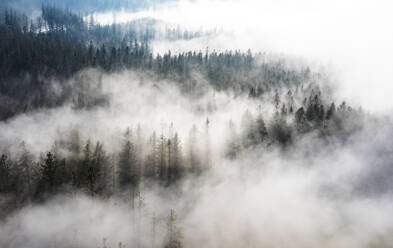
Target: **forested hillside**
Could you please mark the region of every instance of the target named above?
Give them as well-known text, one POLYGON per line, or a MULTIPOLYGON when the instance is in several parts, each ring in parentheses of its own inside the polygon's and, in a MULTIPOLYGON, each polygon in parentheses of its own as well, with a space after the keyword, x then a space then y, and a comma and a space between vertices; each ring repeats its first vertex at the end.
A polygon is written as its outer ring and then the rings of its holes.
MULTIPOLYGON (((67 83, 63 82, 59 86, 64 89, 61 96, 54 97, 45 83, 45 79, 54 77, 58 80, 63 81, 85 68, 97 68, 110 72, 126 69, 149 71, 156 74, 160 78, 173 77, 184 83, 189 77, 190 71, 196 69, 208 73, 212 79, 219 78, 214 74, 217 70, 224 70, 224 59, 233 68, 229 63, 242 63, 242 69, 251 68, 251 56, 238 53, 219 54, 215 53, 208 57, 200 52, 192 52, 173 56, 169 51, 167 54, 154 56, 148 45, 150 40, 158 36, 164 39, 190 39, 204 35, 200 33, 186 32, 168 28, 164 34, 155 34, 154 20, 140 20, 125 24, 114 24, 110 26, 103 26, 94 24, 94 18, 85 23, 82 17, 71 12, 48 5, 43 7, 42 14, 35 22, 11 10, 4 10, 4 21, 1 25, 0 30, 2 36, 0 50, 2 59, 0 63, 0 92, 3 96, 0 105, 0 119, 3 120, 23 111, 30 109, 59 106, 73 99, 73 91, 67 83), (18 90, 23 85, 24 91, 18 90)), ((98 104, 104 101, 97 100, 98 104)), ((88 103, 89 106, 96 103, 88 103)))
MULTIPOLYGON (((269 175, 270 164, 283 163, 292 174, 292 168, 317 168, 310 175, 327 173, 318 166, 334 160, 327 156, 341 156, 340 151, 351 145, 354 141, 363 139, 363 132, 369 132, 371 126, 365 122, 372 119, 357 106, 350 106, 342 99, 338 99, 330 85, 332 78, 324 71, 267 51, 237 50, 213 50, 208 47, 193 51, 156 53, 152 44, 153 40, 178 41, 189 41, 203 37, 216 37, 216 31, 197 32, 167 26, 164 33, 157 20, 145 18, 126 23, 98 24, 93 15, 85 16, 62 6, 68 6, 88 12, 107 9, 107 3, 114 9, 144 7, 146 3, 135 1, 110 1, 67 1, 61 4, 42 4, 40 16, 32 19, 19 11, 5 7, 0 24, 0 222, 9 223, 11 217, 24 210, 52 204, 59 208, 57 200, 68 210, 70 199, 82 199, 82 204, 108 204, 108 208, 126 212, 131 224, 126 224, 129 235, 100 236, 102 232, 89 232, 85 238, 67 232, 60 238, 56 232, 36 242, 27 233, 25 238, 3 239, 2 235, 12 232, 11 226, 0 231, 0 247, 135 247, 197 247, 190 228, 180 229, 179 220, 188 225, 205 214, 209 218, 208 210, 187 220, 188 210, 198 212, 191 205, 204 206, 219 185, 234 180, 233 193, 237 195, 243 185, 265 182, 248 174, 269 175), (173 209, 180 209, 179 217, 173 209)), ((341 191, 326 181, 319 186, 327 198, 341 191)), ((253 245, 245 240, 250 233, 246 232, 235 243, 245 247, 272 247, 253 245)), ((211 242, 206 247, 231 247, 229 239, 221 237, 222 243, 211 242)), ((83 232, 90 228, 78 226, 74 229, 83 232)), ((241 200, 232 199, 236 207, 241 200)))

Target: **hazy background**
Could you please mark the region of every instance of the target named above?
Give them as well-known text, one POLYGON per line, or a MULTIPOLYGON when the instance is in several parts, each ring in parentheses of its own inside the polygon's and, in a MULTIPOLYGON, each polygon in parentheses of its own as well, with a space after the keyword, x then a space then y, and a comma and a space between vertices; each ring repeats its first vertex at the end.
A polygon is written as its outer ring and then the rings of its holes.
MULTIPOLYGON (((113 13, 103 13, 95 15, 101 23, 111 23, 115 14, 117 22, 144 17, 156 18, 172 24, 184 26, 198 30, 202 29, 223 28, 229 35, 211 40, 202 40, 198 42, 192 42, 194 48, 204 51, 208 45, 211 49, 241 49, 250 48, 254 51, 272 51, 305 58, 313 63, 322 64, 330 68, 337 76, 336 82, 339 95, 361 104, 367 110, 380 112, 391 111, 393 107, 393 102, 391 96, 393 90, 391 66, 393 34, 390 30, 393 19, 391 13, 392 5, 391 1, 345 0, 322 1, 304 0, 297 1, 283 0, 274 1, 262 0, 205 0, 181 1, 158 5, 150 9, 132 13, 124 11, 113 13)), ((189 49, 187 44, 180 45, 176 44, 156 44, 157 51, 176 50, 180 48, 189 49)))

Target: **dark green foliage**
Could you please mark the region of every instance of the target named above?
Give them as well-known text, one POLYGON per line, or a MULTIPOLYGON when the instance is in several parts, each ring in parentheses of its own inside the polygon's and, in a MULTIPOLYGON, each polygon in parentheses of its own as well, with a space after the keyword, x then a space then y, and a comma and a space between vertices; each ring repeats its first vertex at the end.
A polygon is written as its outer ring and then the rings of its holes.
POLYGON ((199 152, 198 147, 199 142, 198 137, 198 131, 195 125, 191 128, 191 129, 189 133, 188 142, 188 152, 187 157, 189 165, 189 167, 192 173, 199 174, 202 172, 202 167, 200 157, 198 156, 199 152))
POLYGON ((285 146, 289 144, 292 140, 292 127, 288 125, 285 119, 281 117, 277 116, 275 117, 274 117, 270 125, 269 130, 270 137, 273 142, 277 142, 280 144, 285 146))
POLYGON ((173 138, 168 140, 168 184, 171 184, 176 182, 181 178, 183 169, 182 166, 182 160, 180 144, 179 138, 177 133, 176 133, 173 138))
POLYGON ((119 155, 119 162, 118 166, 119 170, 119 186, 121 190, 126 190, 128 187, 135 188, 138 186, 140 178, 139 177, 139 171, 137 167, 138 166, 137 161, 137 157, 135 147, 131 140, 131 135, 129 130, 127 130, 123 147, 119 155))
POLYGON ((97 142, 90 162, 88 165, 87 176, 87 182, 89 191, 91 195, 98 193, 102 193, 106 189, 108 184, 107 179, 109 172, 107 162, 108 164, 108 159, 104 150, 103 145, 97 142))
POLYGON ((266 126, 264 121, 261 115, 259 115, 256 121, 256 129, 258 134, 259 142, 264 142, 268 136, 268 134, 266 126))
POLYGON ((244 115, 243 114, 242 122, 243 128, 246 130, 244 134, 243 141, 243 146, 246 147, 253 146, 258 144, 261 142, 261 138, 259 135, 259 131, 264 131, 258 129, 259 127, 253 117, 249 111, 246 111, 244 115))
POLYGON ((39 194, 50 193, 54 192, 55 189, 56 177, 57 161, 55 156, 50 152, 48 152, 41 165, 41 176, 39 184, 39 191, 36 192, 39 194))
POLYGON ((174 210, 171 210, 171 211, 167 218, 167 234, 165 248, 179 248, 183 247, 182 242, 181 244, 182 235, 177 225, 177 217, 174 210))
MULTIPOLYGON (((229 133, 233 137, 228 140, 226 155, 233 159, 244 148, 248 148, 263 145, 267 145, 278 144, 285 147, 292 143, 296 139, 301 138, 308 133, 314 132, 323 137, 332 136, 341 140, 344 140, 354 132, 362 127, 362 113, 346 106, 345 102, 341 103, 337 111, 334 102, 327 106, 323 101, 321 91, 316 95, 312 89, 308 98, 304 98, 303 105, 294 111, 292 107, 288 110, 286 106, 295 104, 292 93, 288 93, 286 101, 281 102, 282 106, 280 112, 277 108, 277 101, 273 101, 273 105, 275 106, 276 112, 271 118, 267 127, 260 113, 255 120, 252 114, 247 110, 243 116, 242 121, 243 130, 242 135, 242 147, 237 143, 238 137, 232 126, 229 133)), ((277 90, 272 98, 278 99, 277 90)))
MULTIPOLYGON (((182 149, 179 135, 171 129, 169 137, 162 135, 158 138, 154 132, 149 139, 144 140, 143 132, 140 126, 136 129, 136 135, 132 136, 132 130, 126 131, 118 153, 107 154, 102 143, 98 142, 92 147, 90 140, 82 142, 77 130, 71 130, 68 137, 64 140, 56 141, 53 149, 37 162, 23 144, 20 153, 15 159, 11 159, 9 155, 3 154, 0 159, 0 194, 10 195, 13 200, 14 207, 21 206, 30 202, 45 200, 52 195, 62 193, 83 192, 93 196, 109 197, 114 194, 120 193, 131 194, 131 201, 133 205, 142 184, 147 187, 151 183, 157 183, 163 187, 175 186, 185 177, 196 177, 207 171, 214 166, 209 159, 211 151, 209 143, 209 122, 207 119, 205 132, 198 132, 197 126, 192 127, 189 133, 186 149, 182 149)), ((258 147, 263 149, 272 146, 287 148, 308 133, 316 133, 322 138, 331 136, 344 141, 354 132, 361 127, 361 113, 352 109, 343 102, 336 111, 333 102, 325 115, 323 101, 315 101, 318 106, 314 106, 308 120, 303 106, 299 108, 294 112, 277 112, 269 119, 264 119, 260 112, 255 119, 251 111, 246 111, 242 119, 242 125, 240 131, 236 130, 233 122, 229 122, 227 146, 225 148, 225 157, 229 159, 235 159, 246 149, 252 149, 258 147)), ((174 246, 178 244, 176 240, 172 240, 168 245, 174 246)))
POLYGON ((235 159, 237 155, 241 152, 242 149, 240 139, 233 122, 231 119, 228 124, 228 135, 225 153, 225 156, 230 159, 235 159))
POLYGON ((12 162, 8 157, 7 155, 3 154, 2 154, 0 158, 0 192, 3 194, 7 194, 12 192, 13 190, 13 186, 16 186, 13 184, 12 169, 12 162))
POLYGON ((306 118, 306 115, 303 107, 301 107, 296 111, 295 116, 295 124, 296 130, 300 133, 304 133, 308 131, 310 127, 309 128, 309 124, 306 118))
MULTIPOLYGON (((169 51, 162 55, 153 56, 148 43, 155 37, 154 32, 154 22, 146 20, 137 21, 123 25, 117 24, 103 26, 95 24, 94 20, 84 21, 81 16, 73 13, 66 9, 60 9, 50 5, 42 5, 42 16, 35 21, 26 21, 27 17, 22 16, 12 11, 5 11, 5 22, 0 24, 0 102, 0 121, 9 118, 19 113, 45 107, 50 108, 60 106, 69 101, 73 101, 76 108, 87 108, 106 104, 105 96, 87 101, 86 91, 78 91, 73 87, 67 84, 67 80, 78 72, 89 67, 97 68, 109 72, 127 69, 150 71, 155 80, 168 79, 179 83, 185 93, 192 93, 197 84, 196 80, 191 77, 191 72, 196 71, 203 75, 216 90, 233 90, 238 93, 249 93, 250 97, 259 97, 281 85, 298 85, 302 82, 307 81, 313 76, 307 68, 299 71, 288 68, 280 62, 258 62, 265 61, 265 54, 252 54, 250 50, 243 54, 239 51, 213 52, 190 51, 178 54, 174 54, 169 51), (60 83, 61 91, 53 92, 44 78, 56 78, 60 83)), ((167 30, 167 39, 183 39, 184 37, 180 30, 167 30)), ((277 108, 281 105, 277 89, 274 100, 277 108)), ((197 37, 188 33, 186 38, 197 37)))
POLYGON ((158 177, 158 152, 157 137, 155 132, 154 131, 148 142, 148 146, 149 152, 146 159, 145 164, 144 174, 146 178, 151 179, 157 179, 158 177))
POLYGON ((169 157, 168 159, 168 152, 166 151, 170 151, 170 148, 167 147, 167 145, 170 145, 170 141, 169 143, 164 136, 165 135, 161 135, 159 139, 158 146, 158 175, 161 182, 162 183, 166 185, 168 173, 167 175, 168 169, 168 163, 170 159, 169 157))
POLYGON ((334 102, 333 102, 330 106, 327 112, 326 113, 326 119, 329 120, 333 118, 335 114, 336 110, 334 102))
POLYGON ((21 154, 18 159, 15 165, 15 168, 14 173, 18 176, 14 177, 18 180, 16 182, 16 186, 15 190, 17 190, 21 201, 28 200, 26 201, 30 202, 30 199, 33 192, 33 182, 32 184, 33 178, 33 158, 29 151, 26 148, 24 143, 22 143, 21 148, 21 154))

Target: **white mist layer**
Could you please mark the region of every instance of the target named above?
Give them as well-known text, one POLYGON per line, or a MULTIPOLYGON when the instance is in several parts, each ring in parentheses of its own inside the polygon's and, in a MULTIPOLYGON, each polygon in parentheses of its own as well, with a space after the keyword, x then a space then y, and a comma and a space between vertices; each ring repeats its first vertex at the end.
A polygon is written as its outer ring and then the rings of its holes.
POLYGON ((21 114, 5 122, 0 122, 0 140, 1 148, 13 151, 17 150, 21 142, 25 142, 29 150, 36 154, 49 150, 57 138, 67 137, 71 129, 77 129, 80 133, 82 140, 102 141, 107 148, 119 147, 119 142, 127 128, 136 129, 139 124, 147 138, 155 131, 157 135, 167 135, 171 130, 178 133, 184 146, 190 130, 195 125, 200 133, 204 133, 206 120, 209 119, 209 125, 211 136, 212 148, 222 147, 228 124, 231 119, 237 125, 241 120, 242 116, 247 109, 254 112, 258 109, 268 116, 271 111, 271 103, 264 104, 260 107, 261 103, 246 96, 235 97, 230 93, 213 91, 204 79, 198 74, 192 76, 198 80, 198 86, 195 90, 196 97, 185 97, 173 82, 160 81, 156 83, 149 80, 147 75, 143 75, 130 71, 124 71, 120 73, 104 74, 95 70, 82 71, 79 77, 84 79, 80 82, 71 80, 71 84, 84 84, 90 90, 92 95, 100 93, 109 96, 109 106, 86 110, 75 110, 69 105, 53 109, 36 111, 35 113, 21 114))
MULTIPOLYGON (((336 83, 339 88, 338 93, 340 98, 345 98, 362 105, 365 109, 375 112, 391 112, 393 108, 393 102, 391 96, 393 89, 391 67, 393 33, 389 32, 393 17, 389 11, 393 8, 391 1, 351 0, 345 2, 337 0, 327 2, 323 1, 302 0, 294 2, 289 0, 271 1, 247 0, 243 1, 229 0, 205 0, 189 1, 184 0, 156 6, 147 10, 135 13, 115 13, 97 14, 96 19, 102 23, 121 22, 145 17, 157 19, 173 25, 177 25, 194 30, 205 29, 221 28, 233 34, 225 39, 220 38, 201 42, 194 49, 205 51, 207 46, 220 50, 233 49, 245 50, 250 48, 254 51, 271 51, 305 57, 335 68, 339 75, 339 79, 336 83), (115 21, 112 16, 118 16, 115 21)), ((162 44, 155 45, 159 51, 174 50, 179 50, 178 44, 168 43, 166 47, 162 44)), ((188 46, 184 44, 184 50, 188 50, 194 45, 188 46)), ((189 42, 195 45, 194 41, 189 42)))

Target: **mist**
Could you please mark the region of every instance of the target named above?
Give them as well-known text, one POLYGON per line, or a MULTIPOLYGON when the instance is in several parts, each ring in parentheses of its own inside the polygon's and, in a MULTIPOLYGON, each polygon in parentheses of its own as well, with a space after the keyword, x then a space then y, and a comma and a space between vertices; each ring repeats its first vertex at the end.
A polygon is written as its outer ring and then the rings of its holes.
POLYGON ((372 126, 355 137, 346 145, 333 145, 320 144, 312 137, 306 138, 289 154, 276 149, 264 149, 257 147, 244 153, 242 157, 236 160, 214 159, 214 169, 197 181, 191 178, 184 181, 180 187, 180 192, 156 188, 141 192, 143 203, 142 231, 136 231, 133 220, 133 214, 137 214, 140 210, 132 210, 129 204, 120 199, 102 200, 92 199, 83 195, 60 196, 44 204, 26 208, 7 218, 0 231, 2 246, 7 247, 33 247, 74 246, 103 247, 103 239, 108 247, 116 247, 119 242, 132 247, 138 239, 142 247, 151 246, 152 238, 151 223, 154 215, 161 219, 155 239, 158 245, 165 237, 164 225, 170 209, 174 209, 179 217, 183 244, 188 247, 199 247, 202 243, 207 247, 220 247, 224 245, 230 247, 248 246, 255 247, 275 246, 308 247, 389 247, 391 243, 392 222, 391 157, 385 152, 391 150, 391 144, 387 144, 385 140, 392 135, 392 129, 375 131, 376 126, 372 126))
POLYGON ((392 120, 370 117, 365 127, 344 143, 334 140, 323 142, 313 133, 298 139, 295 145, 286 151, 274 146, 255 146, 244 151, 235 159, 228 159, 224 157, 228 121, 233 120, 240 129, 245 110, 260 111, 266 116, 273 115, 273 104, 268 101, 262 103, 244 96, 235 97, 232 93, 216 92, 197 75, 199 84, 194 96, 186 96, 170 81, 151 82, 138 72, 128 71, 108 74, 95 70, 87 70, 75 78, 84 78, 92 91, 109 97, 109 105, 95 109, 77 110, 68 105, 58 108, 21 115, 1 124, 1 142, 8 150, 17 149, 23 140, 31 152, 39 156, 40 152, 50 150, 57 138, 67 136, 72 129, 77 127, 83 139, 101 140, 110 152, 116 152, 120 144, 119 138, 126 128, 141 125, 146 135, 150 132, 167 133, 171 127, 179 133, 182 144, 186 144, 189 130, 194 124, 202 131, 207 117, 210 121, 210 135, 213 168, 197 180, 193 177, 187 178, 176 189, 148 188, 140 191, 142 208, 133 210, 129 203, 120 198, 101 200, 88 197, 83 194, 69 195, 60 195, 43 204, 26 207, 6 218, 1 225, 0 234, 3 247, 59 247, 71 246, 78 247, 116 247, 120 241, 128 247, 134 244, 144 247, 158 245, 165 240, 165 222, 172 208, 177 212, 184 247, 198 247, 202 244, 207 247, 237 247, 241 246, 262 247, 274 246, 313 247, 323 244, 323 247, 388 247, 391 242, 390 234, 393 228, 392 215, 391 151, 392 120), (152 242, 152 221, 153 215, 162 220, 157 226, 157 233, 152 242), (135 216, 139 216, 142 227, 135 229, 135 216), (209 110, 209 104, 214 106, 209 110))
MULTIPOLYGON (((195 49, 204 51, 207 47, 220 50, 250 48, 254 51, 271 51, 306 58, 313 63, 317 63, 329 67, 333 67, 338 76, 337 84, 339 97, 343 97, 362 105, 367 109, 374 112, 392 112, 392 104, 389 93, 393 91, 391 87, 390 59, 393 54, 390 44, 393 40, 393 36, 389 31, 389 25, 393 20, 388 10, 392 7, 390 1, 381 1, 376 4, 371 1, 332 1, 328 2, 303 0, 295 3, 288 1, 214 1, 201 0, 197 1, 180 1, 173 3, 159 5, 149 9, 134 13, 123 12, 115 21, 122 22, 136 18, 147 17, 158 19, 174 25, 179 25, 194 29, 221 28, 232 35, 202 41, 197 43, 193 42, 195 49)), ((166 46, 159 44, 159 51, 175 50, 180 48, 177 43, 166 43, 166 46)), ((114 21, 111 14, 97 15, 97 20, 107 24, 114 21)), ((186 49, 188 45, 181 46, 186 49)))

